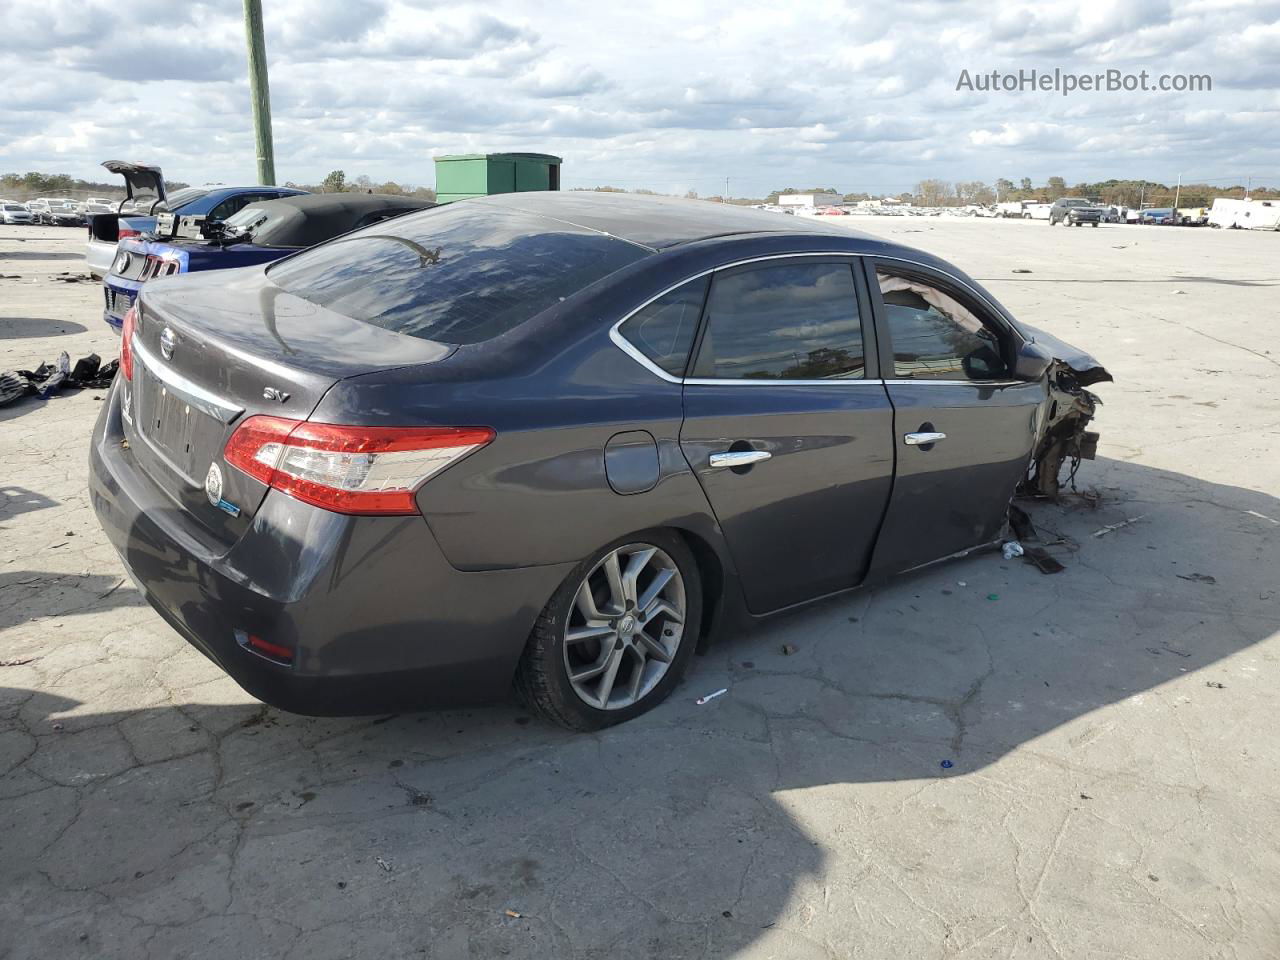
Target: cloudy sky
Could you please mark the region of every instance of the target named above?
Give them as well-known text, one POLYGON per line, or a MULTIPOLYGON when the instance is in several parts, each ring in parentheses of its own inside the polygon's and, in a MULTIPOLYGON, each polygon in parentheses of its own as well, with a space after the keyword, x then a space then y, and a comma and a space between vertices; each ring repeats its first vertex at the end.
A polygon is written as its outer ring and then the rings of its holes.
MULTIPOLYGON (((555 4, 413 0, 264 0, 278 179, 317 183, 331 169, 418 184, 433 184, 433 154, 526 149, 564 156, 564 186, 612 185, 715 194, 760 195, 777 186, 833 185, 844 191, 897 192, 928 176, 952 180, 1063 176, 1070 182, 1107 176, 1280 183, 1280 3, 1275 0, 1105 0, 1101 2, 756 2, 752 0, 635 0, 627 4, 562 0, 555 4), (1092 73, 1111 70, 1211 75, 1211 93, 986 93, 955 90, 961 71, 1034 69, 1092 73)), ((171 178, 193 183, 255 180, 240 0, 140 4, 101 0, 0 0, 0 78, 0 172, 36 170, 107 179, 96 163, 114 158, 160 163, 171 178)))

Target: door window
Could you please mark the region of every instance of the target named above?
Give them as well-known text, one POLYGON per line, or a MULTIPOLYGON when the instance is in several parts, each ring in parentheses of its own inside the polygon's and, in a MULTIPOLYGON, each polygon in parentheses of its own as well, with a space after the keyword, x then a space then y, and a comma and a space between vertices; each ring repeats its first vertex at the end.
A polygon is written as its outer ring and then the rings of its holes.
POLYGON ((861 379, 864 375, 864 356, 860 317, 851 264, 847 263, 789 263, 748 268, 715 277, 708 303, 706 325, 695 368, 696 377, 726 379, 805 380, 861 379))
POLYGON ((653 363, 672 376, 679 377, 684 375, 710 279, 703 277, 689 282, 666 294, 641 309, 621 325, 619 332, 653 363))
POLYGON ((877 269, 877 274, 894 361, 894 379, 981 381, 1007 379, 1009 367, 1002 355, 1001 341, 995 330, 959 300, 935 286, 918 278, 877 269))

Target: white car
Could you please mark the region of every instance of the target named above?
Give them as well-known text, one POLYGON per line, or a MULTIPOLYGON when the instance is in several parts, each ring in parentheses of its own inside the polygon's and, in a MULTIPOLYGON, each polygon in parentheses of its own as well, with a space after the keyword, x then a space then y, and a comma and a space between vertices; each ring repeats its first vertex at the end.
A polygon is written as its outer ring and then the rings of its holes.
POLYGON ((33 215, 26 207, 20 204, 5 201, 0 207, 0 222, 7 224, 23 224, 28 225, 35 222, 33 215))

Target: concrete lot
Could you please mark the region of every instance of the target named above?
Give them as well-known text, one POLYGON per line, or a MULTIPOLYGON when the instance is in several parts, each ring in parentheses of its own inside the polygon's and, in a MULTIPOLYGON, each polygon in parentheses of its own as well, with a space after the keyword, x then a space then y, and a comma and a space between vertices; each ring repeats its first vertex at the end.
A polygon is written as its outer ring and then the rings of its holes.
MULTIPOLYGON (((1100 460, 1082 466, 1078 484, 1101 495, 1033 509, 1067 571, 1054 577, 990 553, 949 564, 720 640, 668 703, 640 720, 595 736, 569 735, 531 721, 515 706, 348 720, 307 720, 258 706, 143 605, 96 526, 85 496, 86 449, 101 390, 0 408, 0 662, 0 693, 0 956, 18 958, 775 957, 1256 958, 1280 956, 1280 753, 1275 707, 1280 683, 1280 235, 1114 226, 1071 230, 1035 222, 865 218, 849 224, 942 254, 984 281, 1019 316, 1094 352, 1117 378, 1102 387, 1100 460), (694 698, 724 686, 729 693, 701 707, 694 698), (1093 532, 1131 518, 1137 521, 1100 538, 1093 532)), ((115 355, 117 339, 101 324, 99 287, 46 279, 76 266, 84 231, 0 227, 0 289, 0 368, 30 367, 63 351, 115 355)))

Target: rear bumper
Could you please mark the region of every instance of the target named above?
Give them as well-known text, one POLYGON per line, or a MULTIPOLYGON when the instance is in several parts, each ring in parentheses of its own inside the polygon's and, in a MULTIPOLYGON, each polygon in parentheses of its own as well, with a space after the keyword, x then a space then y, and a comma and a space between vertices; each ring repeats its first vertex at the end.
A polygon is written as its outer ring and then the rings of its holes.
POLYGON ((165 620, 252 695, 283 710, 312 715, 366 714, 493 700, 506 695, 517 662, 537 616, 572 564, 465 573, 449 565, 420 517, 342 517, 269 492, 247 533, 229 550, 217 555, 195 532, 193 523, 122 447, 118 382, 100 416, 91 444, 90 495, 96 515, 139 589, 165 620), (292 664, 280 664, 240 645, 237 630, 293 649, 292 664))
POLYGON ((103 284, 103 291, 105 303, 103 317, 104 321, 118 333, 121 332, 124 315, 136 300, 142 288, 142 283, 108 275, 103 284))

